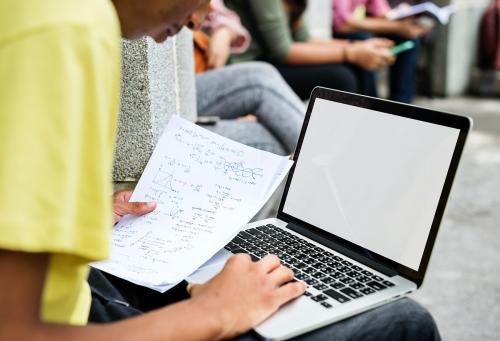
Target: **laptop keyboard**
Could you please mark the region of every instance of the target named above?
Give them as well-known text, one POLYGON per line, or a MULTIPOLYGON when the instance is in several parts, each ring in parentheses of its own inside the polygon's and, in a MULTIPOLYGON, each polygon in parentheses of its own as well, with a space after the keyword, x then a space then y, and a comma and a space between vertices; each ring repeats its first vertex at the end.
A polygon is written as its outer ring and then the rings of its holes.
POLYGON ((224 247, 232 253, 248 253, 254 261, 258 260, 269 254, 277 255, 281 260, 283 264, 294 271, 295 279, 303 281, 316 290, 315 295, 310 290, 303 293, 313 301, 328 309, 333 307, 329 301, 334 300, 340 303, 346 303, 391 287, 395 284, 362 268, 343 258, 319 247, 291 233, 268 223, 267 225, 261 226, 240 232, 234 239, 224 247))

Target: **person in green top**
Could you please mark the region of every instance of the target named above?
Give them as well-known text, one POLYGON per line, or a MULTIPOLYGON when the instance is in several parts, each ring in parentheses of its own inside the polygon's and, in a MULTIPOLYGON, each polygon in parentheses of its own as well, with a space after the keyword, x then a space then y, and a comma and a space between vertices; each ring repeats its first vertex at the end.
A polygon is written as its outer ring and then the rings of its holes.
POLYGON ((394 43, 387 39, 372 39, 361 42, 354 42, 338 39, 323 39, 311 38, 301 19, 301 11, 296 8, 306 1, 260 0, 226 0, 225 5, 239 14, 243 24, 253 38, 247 52, 231 57, 231 63, 235 63, 253 60, 262 60, 267 61, 275 65, 285 79, 302 99, 307 99, 315 86, 322 86, 352 92, 358 92, 361 87, 358 83, 357 74, 359 70, 374 70, 391 64, 395 61, 389 49, 394 43))

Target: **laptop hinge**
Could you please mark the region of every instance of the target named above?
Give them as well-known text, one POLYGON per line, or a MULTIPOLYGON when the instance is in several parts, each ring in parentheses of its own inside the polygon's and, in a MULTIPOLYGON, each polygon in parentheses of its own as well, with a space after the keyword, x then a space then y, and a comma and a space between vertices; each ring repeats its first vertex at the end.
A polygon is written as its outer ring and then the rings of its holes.
POLYGON ((302 235, 319 243, 340 253, 380 272, 390 277, 398 275, 397 271, 369 258, 363 256, 341 245, 322 236, 312 232, 306 228, 297 224, 289 222, 286 227, 302 235))

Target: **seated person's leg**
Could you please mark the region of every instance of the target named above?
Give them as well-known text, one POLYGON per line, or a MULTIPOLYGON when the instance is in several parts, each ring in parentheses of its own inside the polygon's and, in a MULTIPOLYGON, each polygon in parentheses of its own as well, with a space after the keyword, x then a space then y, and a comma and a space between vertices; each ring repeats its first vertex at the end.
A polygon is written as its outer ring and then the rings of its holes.
MULTIPOLYGON (((415 79, 417 59, 421 43, 419 39, 412 40, 415 44, 415 48, 404 52, 398 55, 395 63, 390 69, 390 99, 396 101, 407 103, 411 103, 415 92, 415 79)), ((409 40, 395 36, 391 36, 387 38, 394 40, 396 45, 409 40)))
POLYGON ((266 63, 258 62, 252 62, 233 65, 198 75, 196 81, 198 98, 198 111, 200 116, 218 116, 224 119, 232 119, 251 114, 255 115, 258 119, 281 143, 289 154, 293 151, 299 135, 305 112, 305 106, 279 74, 274 67, 266 63))
POLYGON ((355 40, 365 40, 373 38, 375 36, 371 33, 365 32, 342 33, 335 32, 334 34, 334 38, 342 39, 355 40))
MULTIPOLYGON (((359 93, 365 95, 375 97, 379 97, 377 86, 377 77, 378 73, 375 71, 366 70, 358 66, 352 66, 358 80, 359 88, 359 93)), ((374 37, 372 33, 358 32, 346 34, 335 33, 335 38, 353 40, 365 40, 370 39, 374 37)))
POLYGON ((186 289, 187 283, 183 282, 165 293, 160 293, 145 287, 140 286, 101 271, 91 268, 89 275, 88 282, 90 286, 92 295, 92 301, 91 310, 89 316, 89 321, 96 323, 104 323, 118 321, 148 312, 188 298, 189 296, 186 289))
MULTIPOLYGON (((321 341, 325 340, 346 341, 362 340, 365 341, 372 341, 395 340, 393 341, 416 340, 437 341, 441 339, 439 332, 434 320, 427 310, 413 300, 405 298, 350 318, 297 337, 293 340, 321 341)), ((235 340, 244 341, 258 340, 258 338, 252 334, 248 333, 235 340)))
POLYGON ((228 138, 252 147, 280 155, 287 155, 287 153, 281 144, 264 126, 257 122, 241 120, 224 120, 213 126, 207 126, 206 128, 215 133, 228 138))
POLYGON ((308 99, 314 87, 319 86, 350 92, 358 92, 358 84, 356 76, 349 66, 342 64, 296 65, 289 65, 281 64, 276 66, 278 70, 286 81, 297 94, 301 98, 305 100, 308 99))
MULTIPOLYGON (((342 341, 353 340, 373 341, 386 340, 440 340, 440 334, 434 319, 424 307, 410 299, 404 298, 358 315, 300 336, 294 339, 311 341, 330 340, 342 341)), ((92 290, 92 306, 89 321, 98 323, 118 321, 124 319, 177 302, 188 297, 185 282, 163 294, 151 290, 103 273, 97 270, 92 270, 89 279, 92 290), (122 303, 127 303, 131 307, 125 307, 122 303)), ((235 339, 239 341, 245 341, 258 340, 257 336, 251 332, 235 339)))
POLYGON ((379 97, 377 85, 377 72, 375 71, 366 70, 359 66, 351 65, 350 67, 353 72, 356 76, 359 86, 358 84, 359 89, 357 93, 368 96, 375 97, 379 97))
POLYGON ((396 341, 411 340, 440 340, 440 335, 434 320, 427 310, 413 300, 405 298, 353 317, 299 337, 296 339, 313 340, 334 340, 338 341, 349 340, 360 340, 369 341, 392 340, 396 341))

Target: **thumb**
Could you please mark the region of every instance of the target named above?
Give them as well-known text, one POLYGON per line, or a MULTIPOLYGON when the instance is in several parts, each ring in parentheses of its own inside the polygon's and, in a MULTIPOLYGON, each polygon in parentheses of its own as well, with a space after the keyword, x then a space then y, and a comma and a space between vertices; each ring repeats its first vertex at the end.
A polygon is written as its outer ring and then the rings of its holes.
POLYGON ((186 289, 188 293, 191 297, 195 296, 197 291, 199 290, 200 286, 200 284, 190 283, 189 282, 186 288, 186 289))
POLYGON ((156 207, 156 203, 152 202, 129 202, 125 203, 122 203, 120 208, 120 212, 123 215, 131 214, 132 215, 143 215, 152 212, 156 207))
POLYGON ((390 40, 391 39, 379 38, 376 42, 376 46, 379 47, 384 48, 388 48, 394 46, 394 41, 390 40))

